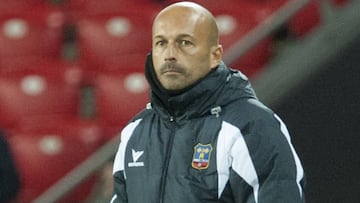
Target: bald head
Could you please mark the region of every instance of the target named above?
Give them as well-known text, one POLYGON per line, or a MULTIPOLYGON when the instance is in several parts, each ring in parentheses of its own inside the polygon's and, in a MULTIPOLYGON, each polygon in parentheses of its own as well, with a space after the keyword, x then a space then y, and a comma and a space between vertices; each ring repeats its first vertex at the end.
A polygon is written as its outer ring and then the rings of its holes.
POLYGON ((163 9, 156 17, 153 24, 153 31, 156 26, 160 25, 166 21, 173 24, 173 26, 181 26, 185 27, 192 26, 198 27, 198 31, 204 31, 199 33, 206 37, 208 41, 211 45, 217 45, 219 42, 219 33, 217 25, 214 16, 205 8, 198 4, 191 2, 178 2, 180 3, 175 3, 163 9))

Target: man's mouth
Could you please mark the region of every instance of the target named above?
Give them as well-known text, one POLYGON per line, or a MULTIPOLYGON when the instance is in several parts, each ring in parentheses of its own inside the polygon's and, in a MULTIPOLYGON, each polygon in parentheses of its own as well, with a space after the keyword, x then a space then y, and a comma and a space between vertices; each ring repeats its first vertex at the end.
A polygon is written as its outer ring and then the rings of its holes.
POLYGON ((180 66, 176 64, 172 63, 170 64, 164 64, 161 68, 161 72, 162 74, 169 73, 183 73, 184 71, 184 69, 180 66))

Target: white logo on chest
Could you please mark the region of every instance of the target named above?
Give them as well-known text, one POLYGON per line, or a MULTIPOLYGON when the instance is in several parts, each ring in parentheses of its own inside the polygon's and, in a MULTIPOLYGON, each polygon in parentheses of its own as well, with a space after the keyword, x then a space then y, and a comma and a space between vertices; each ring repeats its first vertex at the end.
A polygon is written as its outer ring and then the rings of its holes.
POLYGON ((128 165, 128 167, 140 167, 144 166, 144 162, 137 162, 138 159, 143 155, 144 151, 135 151, 133 148, 132 150, 132 154, 133 162, 129 162, 128 165))

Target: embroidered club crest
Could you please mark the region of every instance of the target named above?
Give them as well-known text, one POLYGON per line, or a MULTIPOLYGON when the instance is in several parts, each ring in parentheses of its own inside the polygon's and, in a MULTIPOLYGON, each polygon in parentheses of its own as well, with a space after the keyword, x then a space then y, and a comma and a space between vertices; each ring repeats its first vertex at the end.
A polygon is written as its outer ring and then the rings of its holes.
POLYGON ((212 148, 211 144, 206 144, 206 145, 199 143, 194 147, 194 151, 192 163, 192 167, 199 170, 207 169, 209 165, 210 157, 212 149, 212 148))

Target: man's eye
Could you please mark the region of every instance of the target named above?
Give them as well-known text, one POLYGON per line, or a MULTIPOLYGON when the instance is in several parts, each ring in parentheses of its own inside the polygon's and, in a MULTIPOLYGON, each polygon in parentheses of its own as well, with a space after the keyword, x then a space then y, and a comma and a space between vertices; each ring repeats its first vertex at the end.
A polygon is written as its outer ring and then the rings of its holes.
POLYGON ((180 45, 185 46, 186 46, 193 44, 189 41, 185 40, 181 40, 180 43, 180 45))
POLYGON ((157 46, 163 46, 165 44, 164 41, 158 41, 154 44, 157 46))

